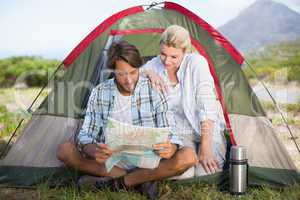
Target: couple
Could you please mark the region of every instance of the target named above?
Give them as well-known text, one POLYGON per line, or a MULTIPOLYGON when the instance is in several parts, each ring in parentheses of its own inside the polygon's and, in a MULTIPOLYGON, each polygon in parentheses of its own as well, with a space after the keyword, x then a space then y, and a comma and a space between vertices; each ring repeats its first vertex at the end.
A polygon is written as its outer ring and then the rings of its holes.
POLYGON ((214 84, 206 60, 198 54, 188 53, 191 43, 188 31, 182 27, 173 24, 162 33, 160 44, 160 55, 152 59, 142 67, 143 62, 136 47, 124 41, 113 43, 108 52, 107 68, 114 70, 114 78, 100 84, 92 90, 89 100, 83 125, 76 139, 76 145, 70 142, 63 143, 58 150, 58 158, 68 166, 94 176, 95 183, 98 188, 111 187, 115 189, 128 188, 149 183, 154 181, 189 173, 186 177, 209 174, 219 171, 224 162, 224 142, 218 112, 218 103, 214 90, 214 84), (104 163, 113 153, 104 140, 105 129, 108 117, 110 117, 129 124, 152 127, 171 127, 170 140, 153 146, 154 150, 162 159, 157 168, 153 169, 136 168, 129 163, 123 162, 118 163, 111 171, 107 172, 104 163), (152 88, 152 86, 164 88, 165 92, 152 88), (145 74, 145 77, 140 74, 145 74))

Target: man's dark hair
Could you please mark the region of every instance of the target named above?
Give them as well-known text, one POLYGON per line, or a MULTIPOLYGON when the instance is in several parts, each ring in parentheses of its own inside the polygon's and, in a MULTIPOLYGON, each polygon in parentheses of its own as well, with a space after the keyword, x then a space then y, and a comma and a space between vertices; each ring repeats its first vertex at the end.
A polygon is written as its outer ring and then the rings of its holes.
POLYGON ((108 51, 108 57, 107 64, 107 68, 110 69, 114 70, 115 68, 115 64, 117 60, 122 60, 126 62, 132 66, 132 67, 137 68, 141 67, 143 64, 143 59, 142 59, 138 50, 134 45, 130 44, 126 41, 120 41, 116 42, 113 42, 108 51))

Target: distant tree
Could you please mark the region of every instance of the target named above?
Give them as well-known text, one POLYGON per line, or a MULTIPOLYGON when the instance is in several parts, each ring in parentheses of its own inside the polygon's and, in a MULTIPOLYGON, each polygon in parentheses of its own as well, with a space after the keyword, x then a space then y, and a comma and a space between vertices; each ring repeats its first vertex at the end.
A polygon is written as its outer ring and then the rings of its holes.
POLYGON ((16 57, 12 57, 4 59, 0 59, 0 87, 10 87, 14 85, 16 81, 21 79, 26 85, 30 87, 35 86, 41 86, 48 82, 48 74, 52 74, 56 67, 59 65, 60 61, 52 59, 52 60, 34 56, 20 56, 16 57))
MULTIPOLYGON (((284 42, 273 45, 270 45, 263 48, 249 53, 246 58, 253 67, 260 78, 267 78, 272 81, 274 80, 275 74, 278 70, 287 69, 287 81, 296 81, 300 83, 300 39, 290 42, 284 42)), ((254 74, 252 72, 249 68, 245 67, 244 71, 246 75, 249 79, 254 78, 254 74)))

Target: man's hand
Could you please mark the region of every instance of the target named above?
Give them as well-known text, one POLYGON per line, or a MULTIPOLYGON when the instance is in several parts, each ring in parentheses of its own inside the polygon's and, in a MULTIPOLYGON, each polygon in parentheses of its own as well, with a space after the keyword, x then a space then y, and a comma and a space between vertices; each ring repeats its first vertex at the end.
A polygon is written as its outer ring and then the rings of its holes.
POLYGON ((202 145, 199 150, 198 155, 199 162, 203 167, 207 174, 212 174, 217 172, 220 167, 218 161, 215 159, 212 148, 210 145, 202 145))
POLYGON ((171 142, 169 141, 168 141, 164 143, 161 143, 153 145, 154 150, 160 157, 168 159, 172 157, 175 153, 177 149, 177 148, 176 144, 169 143, 171 142))
POLYGON ((109 148, 107 144, 105 144, 101 143, 97 145, 95 153, 95 160, 99 163, 105 163, 106 160, 111 156, 112 156, 113 151, 109 148))

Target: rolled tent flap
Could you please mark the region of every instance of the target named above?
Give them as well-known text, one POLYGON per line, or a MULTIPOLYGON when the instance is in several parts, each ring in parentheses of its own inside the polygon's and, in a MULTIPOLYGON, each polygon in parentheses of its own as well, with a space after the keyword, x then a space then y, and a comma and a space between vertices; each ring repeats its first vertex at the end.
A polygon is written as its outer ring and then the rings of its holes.
POLYGON ((249 169, 249 182, 256 185, 260 184, 279 185, 287 185, 296 183, 300 181, 300 177, 296 167, 286 149, 280 141, 275 132, 269 119, 263 116, 255 116, 257 117, 233 114, 230 117, 231 122, 236 141, 240 145, 245 146, 247 149, 249 169))
POLYGON ((63 164, 56 157, 57 149, 60 144, 73 138, 82 120, 55 116, 45 115, 35 115, 27 125, 22 134, 11 148, 5 158, 0 161, 0 184, 10 185, 27 186, 39 183, 42 181, 52 177, 52 179, 58 181, 59 177, 63 178, 72 176, 73 174, 64 168, 63 164))

